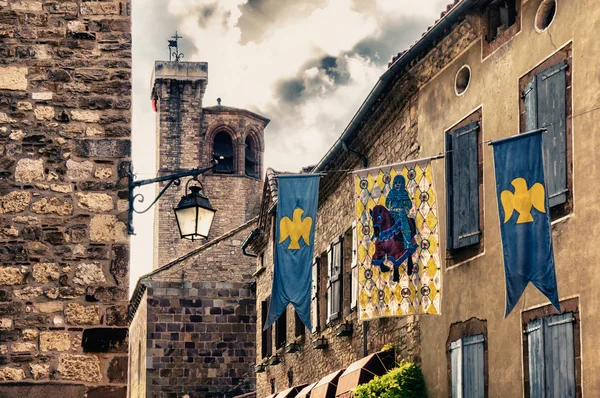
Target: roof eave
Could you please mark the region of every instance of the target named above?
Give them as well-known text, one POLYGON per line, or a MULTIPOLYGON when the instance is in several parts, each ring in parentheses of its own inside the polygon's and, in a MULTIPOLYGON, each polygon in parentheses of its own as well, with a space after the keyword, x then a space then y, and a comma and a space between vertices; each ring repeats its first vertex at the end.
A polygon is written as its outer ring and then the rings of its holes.
POLYGON ((342 147, 342 142, 346 141, 356 131, 371 108, 392 79, 424 51, 450 26, 467 13, 471 6, 478 2, 478 0, 463 0, 451 9, 408 50, 391 65, 381 76, 344 131, 325 155, 314 168, 311 173, 317 173, 323 171, 327 164, 332 160, 334 156, 342 147))

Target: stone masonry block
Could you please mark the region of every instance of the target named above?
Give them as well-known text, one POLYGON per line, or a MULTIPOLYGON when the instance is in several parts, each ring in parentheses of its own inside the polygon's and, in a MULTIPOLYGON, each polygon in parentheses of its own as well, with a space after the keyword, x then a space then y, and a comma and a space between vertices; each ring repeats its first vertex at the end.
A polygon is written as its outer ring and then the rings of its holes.
POLYGON ((131 156, 131 142, 128 140, 102 139, 87 139, 85 140, 76 140, 74 144, 74 154, 81 157, 122 158, 131 156))
POLYGON ((12 66, 8 67, 0 67, 0 89, 8 90, 23 91, 27 90, 28 82, 27 76, 28 72, 28 68, 24 67, 17 67, 12 66))

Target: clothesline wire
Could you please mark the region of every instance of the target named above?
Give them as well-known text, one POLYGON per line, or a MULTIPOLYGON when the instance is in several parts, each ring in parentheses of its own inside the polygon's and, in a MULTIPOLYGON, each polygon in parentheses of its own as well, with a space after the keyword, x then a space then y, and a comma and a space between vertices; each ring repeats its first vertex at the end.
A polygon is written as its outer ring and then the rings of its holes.
MULTIPOLYGON (((578 117, 583 116, 596 111, 600 110, 600 106, 592 108, 578 114, 572 115, 566 118, 565 120, 572 120, 578 117)), ((320 172, 320 174, 327 174, 344 173, 353 172, 359 169, 351 168, 353 169, 342 169, 328 170, 320 172)), ((473 147, 477 147, 486 145, 493 140, 488 140, 474 145, 465 146, 469 148, 473 147)), ((431 156, 434 157, 451 153, 454 150, 450 150, 441 152, 437 155, 431 156)), ((159 173, 143 173, 135 172, 135 175, 156 175, 159 173)), ((555 123, 546 124, 542 128, 546 128, 556 125, 556 121, 555 123)), ((411 160, 407 160, 404 162, 411 162, 411 160)))

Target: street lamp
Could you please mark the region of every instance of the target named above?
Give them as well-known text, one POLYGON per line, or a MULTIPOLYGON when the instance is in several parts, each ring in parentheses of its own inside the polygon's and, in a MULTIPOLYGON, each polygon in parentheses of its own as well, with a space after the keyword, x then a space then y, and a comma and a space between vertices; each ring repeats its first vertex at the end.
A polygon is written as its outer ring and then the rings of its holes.
POLYGON ((134 235, 133 220, 133 213, 143 214, 151 208, 171 185, 180 186, 182 177, 192 177, 186 184, 185 194, 181 199, 178 205, 174 210, 181 238, 190 240, 207 239, 216 210, 213 209, 208 199, 204 194, 202 184, 197 177, 216 167, 218 163, 215 158, 210 167, 196 169, 172 174, 151 179, 141 180, 134 180, 134 175, 131 168, 129 174, 129 202, 127 230, 129 235, 134 235), (135 209, 136 200, 140 203, 144 201, 144 196, 140 193, 134 195, 135 188, 161 182, 167 182, 157 196, 149 206, 142 210, 135 209), (188 185, 194 180, 198 185, 190 186, 188 191, 188 185))
POLYGON ((208 199, 203 193, 203 187, 200 181, 194 177, 186 183, 186 195, 183 196, 177 207, 174 207, 175 215, 179 229, 181 238, 190 240, 207 239, 209 232, 216 210, 213 209, 208 199), (200 186, 193 186, 189 187, 190 192, 188 195, 188 186, 191 181, 197 182, 200 186))

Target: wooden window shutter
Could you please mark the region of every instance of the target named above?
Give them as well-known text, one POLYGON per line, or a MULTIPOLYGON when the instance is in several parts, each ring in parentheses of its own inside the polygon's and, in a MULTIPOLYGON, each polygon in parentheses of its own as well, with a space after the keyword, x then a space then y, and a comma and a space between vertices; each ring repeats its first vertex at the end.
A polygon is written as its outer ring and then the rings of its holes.
POLYGON ((574 340, 573 329, 573 313, 566 313, 544 319, 544 352, 546 397, 576 397, 575 369, 574 340))
POLYGON ((479 123, 475 122, 455 130, 449 134, 447 144, 450 155, 447 162, 447 189, 449 196, 447 201, 448 229, 447 239, 449 249, 457 249, 479 243, 480 237, 479 215, 480 211, 479 194, 479 158, 478 151, 479 141, 478 137, 479 131, 479 123))
POLYGON ((462 393, 464 398, 481 398, 485 397, 485 378, 484 355, 484 336, 479 334, 463 338, 462 343, 463 358, 462 363, 463 369, 462 373, 463 381, 462 393))
POLYGON ((544 323, 542 318, 529 322, 526 332, 528 334, 527 339, 528 344, 529 372, 530 394, 530 398, 545 398, 545 382, 544 359, 544 323))
POLYGON ((450 347, 451 365, 452 398, 462 398, 462 340, 459 340, 452 342, 450 347))
POLYGON ((485 397, 485 375, 484 334, 479 334, 466 337, 452 342, 450 346, 451 372, 452 394, 453 398, 481 398, 485 397))
POLYGON ((567 180, 566 106, 566 74, 567 62, 563 61, 536 75, 537 107, 537 120, 538 128, 547 127, 547 133, 543 135, 542 141, 544 160, 544 171, 549 204, 550 207, 567 202, 568 189, 567 180))
POLYGON ((326 293, 327 301, 327 318, 326 322, 328 323, 331 321, 331 317, 333 313, 333 297, 332 293, 333 263, 333 245, 330 245, 327 252, 327 289, 326 293))
POLYGON ((359 286, 358 285, 358 269, 359 271, 358 263, 358 259, 357 252, 358 248, 357 233, 357 224, 355 220, 352 225, 352 252, 351 275, 351 309, 357 308, 359 286))
MULTIPOLYGON (((262 331, 262 354, 263 358, 266 357, 270 357, 272 354, 272 326, 262 331)), ((261 327, 264 327, 267 318, 269 305, 270 305, 270 296, 266 300, 262 301, 261 309, 262 321, 261 327)))
POLYGON ((312 269, 311 299, 311 320, 313 331, 319 330, 319 318, 318 293, 319 279, 318 264, 318 260, 316 257, 313 262, 312 269))

